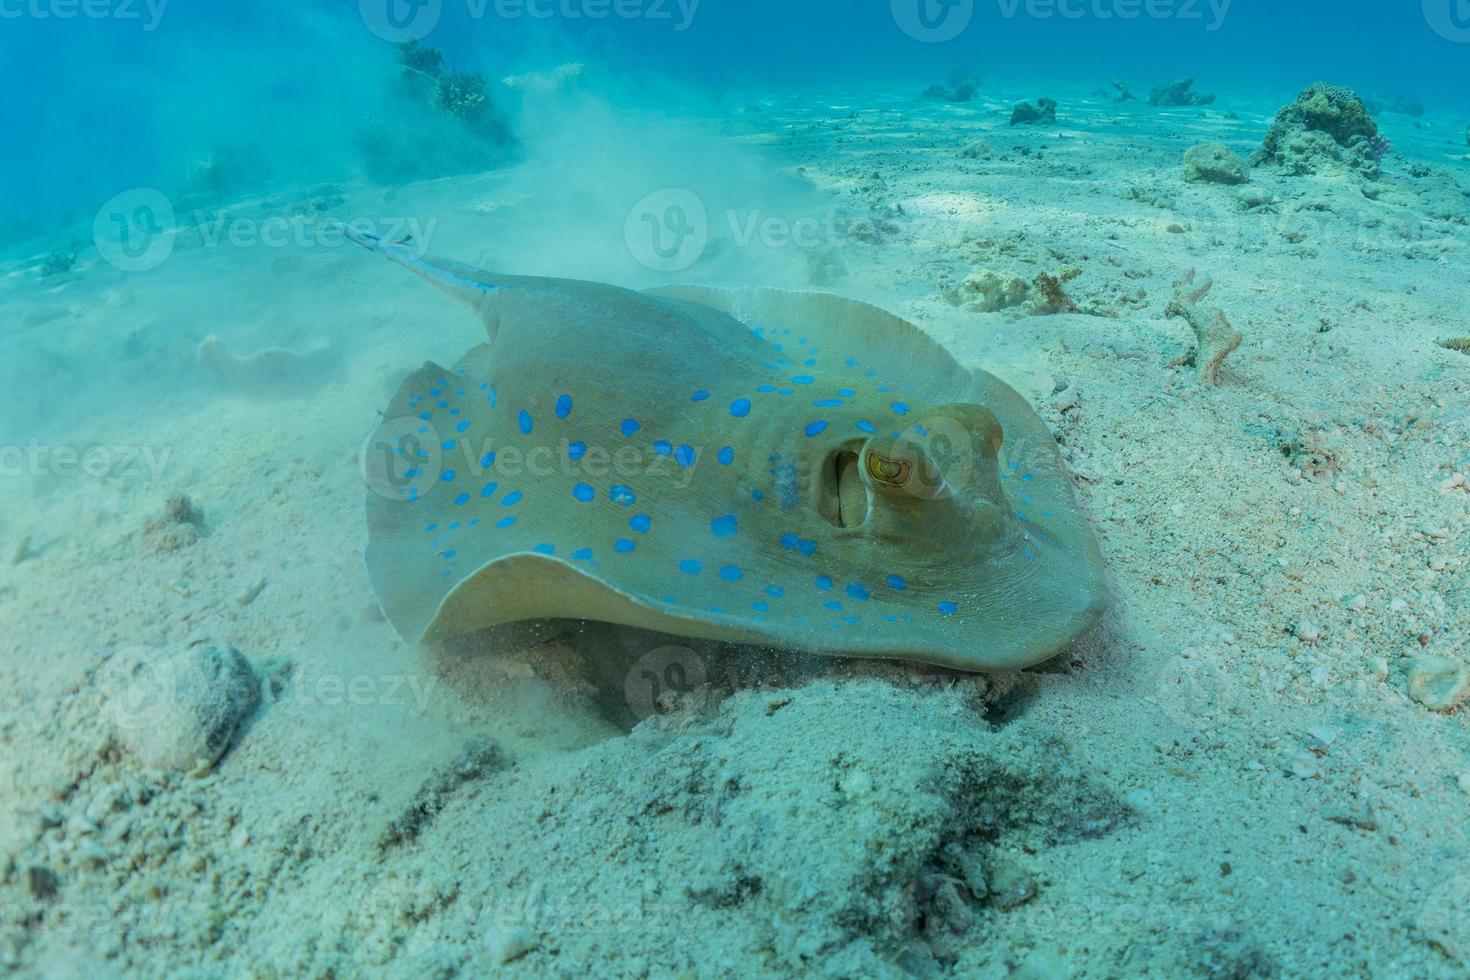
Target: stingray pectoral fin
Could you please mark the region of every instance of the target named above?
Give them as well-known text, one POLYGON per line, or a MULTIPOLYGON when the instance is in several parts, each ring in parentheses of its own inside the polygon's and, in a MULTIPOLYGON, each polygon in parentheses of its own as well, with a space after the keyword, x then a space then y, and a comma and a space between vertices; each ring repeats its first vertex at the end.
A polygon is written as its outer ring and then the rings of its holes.
POLYGON ((675 286, 647 290, 650 295, 698 303, 730 315, 748 327, 791 328, 841 363, 850 357, 856 366, 887 371, 900 364, 905 375, 912 381, 912 395, 936 403, 960 398, 969 382, 968 374, 937 341, 918 327, 893 314, 869 304, 831 294, 763 288, 726 289, 695 286, 675 286))

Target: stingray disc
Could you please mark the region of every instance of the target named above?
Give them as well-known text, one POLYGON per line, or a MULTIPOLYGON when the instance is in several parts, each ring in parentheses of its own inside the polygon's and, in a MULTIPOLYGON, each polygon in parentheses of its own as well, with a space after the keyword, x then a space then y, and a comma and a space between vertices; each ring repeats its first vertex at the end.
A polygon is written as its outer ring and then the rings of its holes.
POLYGON ((1015 668, 1045 660, 1070 644, 1098 618, 1107 598, 1097 541, 1079 510, 1052 436, 1024 399, 992 375, 964 369, 922 331, 880 309, 830 296, 766 290, 667 289, 646 294, 590 283, 496 276, 353 235, 467 302, 484 318, 491 339, 448 369, 430 364, 407 378, 363 452, 369 486, 367 566, 378 601, 401 637, 413 644, 525 619, 566 617, 606 621, 693 637, 766 643, 837 655, 912 659, 969 670, 1015 668))

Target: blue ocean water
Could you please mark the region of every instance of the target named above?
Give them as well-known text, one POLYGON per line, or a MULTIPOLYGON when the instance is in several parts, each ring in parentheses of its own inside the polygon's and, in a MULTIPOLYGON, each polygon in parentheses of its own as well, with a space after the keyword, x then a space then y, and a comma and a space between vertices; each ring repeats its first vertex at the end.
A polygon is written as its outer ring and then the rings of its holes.
POLYGON ((0 127, 9 150, 0 161, 0 215, 48 226, 86 213, 121 188, 171 185, 187 162, 220 142, 250 143, 271 160, 277 178, 326 179, 352 169, 352 125, 365 111, 390 38, 418 32, 454 65, 493 78, 574 58, 598 65, 614 104, 677 108, 682 101, 745 91, 892 85, 896 91, 961 68, 983 81, 1083 86, 1127 76, 1141 92, 1155 81, 1191 74, 1212 91, 1284 97, 1313 81, 1326 80, 1470 113, 1470 9, 1463 0, 935 0, 397 0, 232 3, 205 0, 7 0, 0 4, 0 65, 13 84, 0 106, 0 127))

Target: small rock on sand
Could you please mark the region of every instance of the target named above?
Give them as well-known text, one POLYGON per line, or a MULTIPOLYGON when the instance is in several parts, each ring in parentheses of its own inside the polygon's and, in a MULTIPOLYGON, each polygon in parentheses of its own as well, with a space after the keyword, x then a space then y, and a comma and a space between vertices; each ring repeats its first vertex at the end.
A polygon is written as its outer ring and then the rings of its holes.
POLYGON ((240 724, 258 707, 260 696, 258 681, 245 658, 236 650, 201 645, 169 656, 139 647, 119 652, 107 663, 99 680, 104 700, 104 714, 113 725, 121 743, 146 766, 162 770, 199 771, 210 769, 228 748, 240 724))
POLYGON ((1222 143, 1211 143, 1190 148, 1185 155, 1185 177, 1186 181, 1237 185, 1246 183, 1248 179, 1246 162, 1222 143))
POLYGON ((1441 657, 1422 657, 1410 661, 1408 671, 1408 690, 1411 697, 1432 711, 1452 711, 1470 698, 1470 668, 1456 661, 1441 657))

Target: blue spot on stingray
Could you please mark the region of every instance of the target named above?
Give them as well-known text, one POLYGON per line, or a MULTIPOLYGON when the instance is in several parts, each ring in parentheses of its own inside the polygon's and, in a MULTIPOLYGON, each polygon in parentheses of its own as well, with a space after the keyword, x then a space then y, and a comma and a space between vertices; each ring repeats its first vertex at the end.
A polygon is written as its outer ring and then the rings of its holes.
POLYGON ((845 403, 840 399, 825 399, 813 401, 813 406, 819 408, 840 407, 845 403))
POLYGON ((896 414, 903 415, 907 414, 911 410, 910 406, 902 402, 894 402, 891 407, 896 414))
POLYGON ((754 489, 752 492, 752 499, 758 502, 764 500, 765 495, 763 490, 759 489, 754 489))
POLYGON ((772 393, 777 391, 776 386, 770 385, 761 385, 756 388, 758 393, 772 393))
POLYGON ((785 396, 789 396, 795 394, 794 389, 786 388, 778 390, 778 394, 785 396))
POLYGON ((456 441, 451 439, 444 442, 442 446, 443 451, 452 451, 457 445, 456 441))
POLYGON ((718 573, 720 578, 726 581, 733 582, 740 581, 743 577, 743 571, 734 565, 728 565, 721 568, 718 573))
POLYGON ((442 400, 437 403, 439 408, 448 408, 448 402, 442 400))
POLYGON ((1028 474, 1023 475, 1022 479, 1027 482, 1034 481, 1035 478, 1033 474, 1028 473, 1028 474))
POLYGON ((797 384, 806 385, 814 383, 815 378, 809 375, 800 375, 790 378, 792 382, 797 384))
POLYGON ((723 448, 718 452, 717 457, 718 461, 723 465, 732 465, 734 458, 734 453, 733 448, 727 446, 723 448))
POLYGON ((735 535, 738 531, 738 525, 737 518, 733 515, 725 515, 711 520, 711 531, 717 537, 723 538, 735 535))
POLYGON ((508 516, 498 521, 496 525, 497 528, 507 528, 513 525, 517 522, 517 517, 513 516, 508 516))
POLYGON ((846 624, 856 624, 860 622, 860 617, 852 616, 841 616, 841 621, 846 624))
POLYGON ((502 501, 502 506, 507 507, 513 506, 522 500, 524 496, 522 491, 516 490, 507 495, 502 501))
POLYGON ((799 538, 796 534, 790 533, 786 533, 780 539, 780 543, 782 547, 788 550, 795 550, 800 542, 799 538))
POLYGON ((518 414, 518 426, 522 434, 529 435, 533 432, 533 421, 531 415, 525 410, 521 410, 518 414))
POLYGON ((799 553, 805 557, 811 557, 817 551, 817 543, 815 540, 805 539, 799 543, 798 548, 799 553))
POLYGON ((752 604, 752 609, 757 612, 762 613, 768 613, 770 609, 770 605, 762 601, 759 601, 752 604))
POLYGON ((855 397, 856 393, 853 389, 839 389, 836 394, 843 398, 850 398, 855 397))
POLYGON ((468 430, 471 424, 467 419, 459 423, 456 427, 456 431, 462 433, 468 430))
POLYGON ((676 451, 674 457, 676 462, 683 468, 688 468, 693 466, 696 460, 696 454, 694 448, 688 445, 680 445, 676 451))
POLYGON ((671 442, 667 440, 658 440, 654 442, 652 447, 655 454, 661 456, 670 456, 674 450, 671 442))
POLYGON ((422 470, 418 468, 414 468, 409 470, 405 473, 405 477, 410 480, 416 479, 422 475, 422 470))
POLYGON ((620 485, 616 485, 610 489, 609 496, 612 501, 623 506, 630 506, 636 502, 636 496, 630 488, 620 485))
POLYGON ((860 421, 856 423, 856 427, 861 431, 872 434, 876 432, 876 428, 872 423, 865 421, 860 421))
POLYGON ((419 415, 420 420, 428 421, 432 419, 432 412, 424 412, 419 415))
POLYGON ((589 503, 594 500, 596 496, 596 492, 589 484, 583 483, 578 483, 573 487, 572 494, 577 501, 584 503, 589 503))
POLYGON ((647 515, 637 515, 630 519, 628 523, 631 529, 639 533, 647 533, 651 527, 651 518, 647 515))
POLYGON ((804 362, 805 366, 813 367, 817 364, 817 360, 814 358, 809 358, 804 362))
POLYGON ((437 530, 439 526, 437 523, 430 523, 425 529, 426 533, 431 533, 437 530))
POLYGON ((442 557, 446 559, 452 559, 456 557, 457 551, 450 550, 443 553, 442 557))
POLYGON ((779 598, 785 595, 784 589, 775 585, 769 585, 764 590, 765 594, 775 598, 779 598))
POLYGON ((575 441, 568 444, 567 451, 569 459, 574 461, 582 459, 585 456, 587 449, 586 443, 581 441, 575 441))
POLYGON ((456 471, 450 470, 444 472, 441 478, 442 481, 447 483, 455 481, 456 476, 456 471))
POLYGON ((904 591, 907 587, 906 580, 900 576, 895 574, 887 575, 886 583, 889 587, 897 591, 904 591))
POLYGON ((958 607, 953 601, 941 601, 938 605, 938 610, 941 615, 948 616, 954 615, 957 611, 958 607))
POLYGON ((486 484, 479 495, 483 498, 487 498, 493 495, 498 490, 498 484, 492 481, 486 484))
POLYGON ((703 568, 702 562, 696 559, 684 559, 679 562, 679 568, 682 573, 689 575, 698 575, 702 572, 703 568))
POLYGON ((807 437, 813 437, 822 433, 828 428, 828 422, 821 420, 810 423, 805 429, 805 433, 807 437))
POLYGON ((742 398, 734 401, 730 406, 729 411, 731 415, 738 418, 742 418, 748 416, 751 409, 751 403, 749 399, 742 398))
POLYGON ((633 551, 636 547, 636 543, 628 539, 620 539, 613 545, 616 552, 625 554, 633 551))
POLYGON ((845 592, 853 599, 859 601, 866 601, 870 598, 868 590, 861 583, 852 583, 847 586, 845 592))
POLYGON ((454 499, 454 504, 457 506, 463 506, 471 500, 469 493, 462 493, 454 499))
POLYGON ((554 555, 556 550, 553 545, 543 543, 537 545, 532 549, 534 553, 544 555, 554 555))
POLYGON ((570 395, 566 394, 562 394, 558 398, 555 405, 555 414, 558 419, 566 419, 571 413, 573 406, 573 401, 570 395))
POLYGON ((641 427, 640 423, 634 419, 629 418, 623 420, 620 424, 620 431, 624 437, 630 437, 638 432, 641 427))
POLYGON ((710 392, 706 391, 699 391, 694 393, 691 400, 697 402, 705 400, 711 397, 710 392))
POLYGON ((488 469, 492 467, 496 460, 496 454, 492 451, 485 453, 480 460, 479 465, 482 470, 488 469))
POLYGON ((571 553, 570 557, 575 560, 584 561, 590 561, 593 557, 593 551, 589 548, 581 548, 571 553))
POLYGON ((829 600, 823 603, 823 607, 835 611, 840 611, 843 607, 841 601, 829 600))
POLYGON ((829 590, 833 588, 833 580, 828 576, 822 575, 815 578, 815 584, 818 589, 825 591, 829 590))

